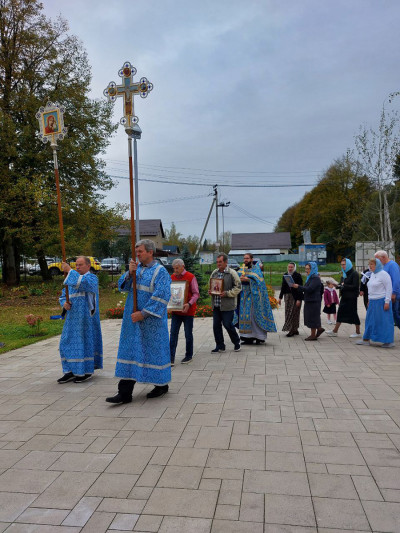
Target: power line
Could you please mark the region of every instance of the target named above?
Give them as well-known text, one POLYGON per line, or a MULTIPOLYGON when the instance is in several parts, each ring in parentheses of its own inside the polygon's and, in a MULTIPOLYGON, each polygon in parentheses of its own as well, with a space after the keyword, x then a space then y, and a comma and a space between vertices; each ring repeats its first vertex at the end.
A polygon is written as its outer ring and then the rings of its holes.
POLYGON ((159 204, 163 203, 167 203, 179 201, 185 201, 193 199, 206 198, 210 195, 197 195, 195 196, 191 196, 181 197, 177 198, 177 197, 173 198, 155 201, 146 202, 140 203, 141 206, 146 205, 159 204))
POLYGON ((231 202, 231 205, 237 210, 248 217, 256 221, 261 222, 266 224, 275 225, 275 224, 249 212, 239 206, 233 202, 231 202))
MULTIPOLYGON (((257 184, 247 183, 239 184, 229 183, 225 184, 225 183, 220 185, 221 187, 240 188, 281 188, 302 187, 306 187, 315 186, 315 183, 287 184, 257 184)), ((175 184, 179 185, 198 186, 203 186, 210 187, 212 183, 189 182, 183 181, 155 179, 143 178, 139 178, 139 181, 149 182, 154 183, 175 184)), ((130 179, 126 176, 120 176, 109 174, 109 177, 116 179, 122 179, 127 180, 130 179)))
MULTIPOLYGON (((321 174, 321 171, 317 170, 303 171, 260 171, 238 170, 225 170, 205 169, 201 169, 186 167, 179 167, 141 164, 140 167, 146 168, 161 169, 172 169, 170 170, 164 170, 167 172, 173 172, 183 170, 183 171, 206 172, 208 176, 210 173, 221 174, 221 173, 230 175, 235 173, 242 174, 256 174, 260 175, 269 174, 275 175, 288 174, 303 174, 307 175, 314 174, 321 174)), ((106 161, 123 165, 126 165, 126 162, 120 160, 106 159, 106 161)))

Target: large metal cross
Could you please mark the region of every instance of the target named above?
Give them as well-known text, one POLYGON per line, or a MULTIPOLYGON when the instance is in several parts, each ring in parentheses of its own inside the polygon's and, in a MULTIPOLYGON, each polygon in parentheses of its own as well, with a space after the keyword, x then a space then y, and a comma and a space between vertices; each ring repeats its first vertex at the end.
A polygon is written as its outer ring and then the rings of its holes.
POLYGON ((132 129, 134 125, 138 123, 139 119, 134 113, 134 95, 138 94, 143 98, 147 97, 148 93, 153 89, 153 84, 148 81, 146 77, 142 77, 138 83, 133 82, 133 77, 137 73, 137 69, 132 66, 130 62, 125 62, 123 66, 118 73, 122 80, 122 84, 118 85, 113 81, 109 83, 103 93, 110 101, 115 102, 118 97, 123 97, 123 104, 124 116, 120 119, 120 123, 124 126, 128 134, 132 129))

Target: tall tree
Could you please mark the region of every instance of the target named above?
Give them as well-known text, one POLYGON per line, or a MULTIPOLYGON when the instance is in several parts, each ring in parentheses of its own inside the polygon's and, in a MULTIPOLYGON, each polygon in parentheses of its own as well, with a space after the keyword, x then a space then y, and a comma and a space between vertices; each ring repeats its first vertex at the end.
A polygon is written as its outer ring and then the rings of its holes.
MULTIPOLYGON (((393 214, 393 205, 389 204, 388 198, 391 192, 396 175, 396 167, 400 150, 400 141, 399 118, 398 113, 394 111, 388 112, 383 104, 378 129, 376 130, 362 126, 359 133, 355 138, 355 143, 363 170, 373 183, 377 193, 378 204, 376 210, 379 217, 379 236, 381 241, 387 243, 393 240, 392 222, 393 214)), ((394 93, 391 97, 392 99, 398 93, 394 93)))
POLYGON ((68 34, 68 24, 62 17, 53 22, 42 14, 43 6, 36 0, 0 0, 0 251, 3 258, 3 281, 13 285, 19 281, 19 258, 22 250, 37 254, 43 261, 44 251, 50 249, 59 256, 59 240, 51 150, 43 146, 37 135, 37 121, 35 117, 38 108, 48 100, 61 102, 66 108, 65 119, 68 131, 59 153, 60 173, 66 234, 67 253, 72 254, 78 251, 90 252, 90 238, 94 235, 107 237, 114 212, 110 212, 102 203, 102 192, 111 188, 112 183, 104 171, 104 163, 98 158, 104 151, 115 128, 111 122, 112 107, 106 102, 92 100, 88 98, 91 75, 86 53, 78 39, 68 34))
POLYGON ((165 230, 165 236, 164 243, 167 244, 171 245, 180 246, 182 245, 182 235, 181 233, 177 231, 176 226, 174 222, 172 222, 171 227, 168 231, 168 229, 165 230))
POLYGON ((360 206, 365 204, 369 201, 373 188, 367 177, 360 173, 359 167, 348 154, 334 162, 312 190, 304 195, 303 199, 289 208, 281 217, 277 224, 276 228, 292 232, 293 245, 297 246, 302 243, 301 231, 307 228, 311 229, 312 238, 314 242, 324 242, 328 244, 328 248, 338 253, 343 253, 354 240, 354 234, 358 229, 361 216, 360 206))

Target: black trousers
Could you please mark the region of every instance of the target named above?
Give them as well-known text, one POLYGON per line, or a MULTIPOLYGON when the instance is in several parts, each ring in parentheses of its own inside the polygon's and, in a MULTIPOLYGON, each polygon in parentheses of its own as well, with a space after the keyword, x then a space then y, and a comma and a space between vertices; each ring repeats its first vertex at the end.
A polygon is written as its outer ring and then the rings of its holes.
POLYGON ((227 332, 232 342, 235 346, 240 345, 240 339, 236 329, 233 323, 234 311, 222 311, 219 307, 213 308, 213 329, 216 345, 220 349, 225 349, 225 344, 223 335, 222 324, 227 332))

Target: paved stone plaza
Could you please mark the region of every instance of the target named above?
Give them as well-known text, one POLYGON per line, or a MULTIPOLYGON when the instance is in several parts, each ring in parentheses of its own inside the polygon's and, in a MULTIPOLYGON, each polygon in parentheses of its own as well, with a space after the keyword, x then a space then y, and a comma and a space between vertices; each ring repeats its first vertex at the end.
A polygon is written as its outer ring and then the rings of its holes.
MULTIPOLYGON (((390 350, 354 345, 353 327, 343 325, 337 338, 322 337, 319 342, 303 342, 309 331, 301 330, 301 337, 287 338, 284 333, 272 334, 265 346, 243 347, 240 353, 213 354, 212 319, 195 319, 195 359, 191 365, 179 365, 184 343, 179 344, 170 392, 162 398, 147 400, 145 396, 152 386, 136 385, 133 404, 112 406, 104 401, 106 396, 115 394, 117 381, 113 376, 121 321, 102 321, 106 368, 87 383, 58 385, 55 380, 62 375, 58 352, 58 337, 0 356, 0 532, 98 533, 127 531, 173 533, 335 533, 343 531, 400 532, 400 335, 396 331, 396 348, 390 350)), ((281 329, 283 309, 274 313, 281 329)))

